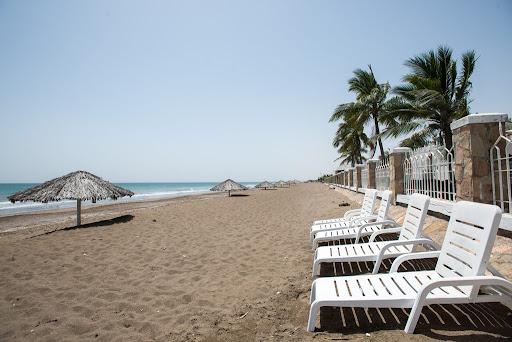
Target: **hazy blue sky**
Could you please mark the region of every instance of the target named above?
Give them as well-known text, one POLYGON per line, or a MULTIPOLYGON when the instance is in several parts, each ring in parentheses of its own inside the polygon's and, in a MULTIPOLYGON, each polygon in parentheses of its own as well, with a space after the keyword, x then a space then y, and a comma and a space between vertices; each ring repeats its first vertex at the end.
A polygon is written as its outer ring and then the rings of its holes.
POLYGON ((229 177, 242 181, 288 178, 315 178, 323 172, 332 171, 337 154, 330 144, 336 127, 327 120, 336 105, 354 99, 346 90, 346 83, 354 69, 372 64, 378 80, 396 85, 407 70, 402 64, 407 58, 442 44, 452 47, 457 57, 465 50, 474 48, 480 57, 474 77, 472 112, 512 112, 512 1, 153 1, 0 1, 0 182, 43 181, 77 169, 85 169, 112 181, 199 181, 220 180, 229 177))

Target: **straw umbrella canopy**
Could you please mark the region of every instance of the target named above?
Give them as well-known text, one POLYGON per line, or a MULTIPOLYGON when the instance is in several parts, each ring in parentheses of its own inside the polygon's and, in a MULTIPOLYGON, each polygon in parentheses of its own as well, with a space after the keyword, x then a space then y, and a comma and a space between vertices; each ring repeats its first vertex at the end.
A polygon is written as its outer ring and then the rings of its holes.
POLYGON ((230 179, 228 179, 224 181, 211 188, 210 191, 228 191, 228 195, 230 198, 230 195, 231 191, 238 190, 245 190, 248 188, 243 185, 236 182, 230 179))
POLYGON ((271 183, 267 181, 264 181, 260 183, 255 186, 255 188, 258 188, 265 189, 265 190, 269 188, 274 188, 274 185, 271 183))
POLYGON ((281 180, 281 181, 276 182, 275 185, 278 187, 285 187, 289 185, 285 182, 281 180))
POLYGON ((81 225, 81 201, 86 200, 90 200, 94 203, 98 200, 110 198, 114 200, 121 197, 135 195, 132 191, 117 186, 104 180, 97 176, 85 171, 75 171, 64 176, 56 178, 31 188, 21 191, 9 196, 8 199, 13 203, 19 201, 31 201, 47 203, 48 202, 66 200, 77 200, 77 226, 81 225))

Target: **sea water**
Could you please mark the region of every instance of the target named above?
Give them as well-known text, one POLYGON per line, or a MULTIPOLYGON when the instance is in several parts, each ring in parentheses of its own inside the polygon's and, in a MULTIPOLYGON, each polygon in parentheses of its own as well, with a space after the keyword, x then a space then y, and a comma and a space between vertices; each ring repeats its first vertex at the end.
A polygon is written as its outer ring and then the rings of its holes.
MULTIPOLYGON (((134 196, 121 198, 115 201, 111 200, 106 200, 98 201, 94 204, 90 201, 83 201, 84 206, 111 204, 109 203, 122 203, 145 200, 160 199, 207 193, 216 183, 212 182, 162 182, 160 183, 113 183, 119 186, 131 190, 135 194, 134 196)), ((19 191, 27 189, 38 184, 35 183, 0 183, 0 216, 7 216, 17 214, 55 209, 71 208, 76 206, 76 201, 68 200, 46 203, 30 202, 24 202, 10 203, 6 197, 19 191)), ((255 186, 257 182, 242 182, 240 183, 250 188, 255 186)))

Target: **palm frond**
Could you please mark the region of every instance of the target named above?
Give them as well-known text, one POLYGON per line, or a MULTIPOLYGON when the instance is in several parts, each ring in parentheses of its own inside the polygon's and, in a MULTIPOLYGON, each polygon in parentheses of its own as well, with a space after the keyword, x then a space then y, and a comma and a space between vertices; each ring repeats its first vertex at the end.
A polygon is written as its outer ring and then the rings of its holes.
POLYGON ((402 99, 407 105, 389 112, 390 114, 383 118, 388 127, 387 134, 407 134, 412 133, 408 126, 414 126, 416 121, 423 121, 423 126, 436 129, 439 137, 451 143, 451 134, 450 125, 452 121, 469 113, 470 93, 472 85, 471 79, 476 63, 476 54, 472 51, 467 52, 462 55, 462 66, 459 73, 456 61, 450 48, 445 46, 439 46, 436 51, 432 50, 409 59, 404 63, 411 71, 402 78, 404 83, 393 89, 393 93, 402 99), (399 128, 402 124, 405 128, 399 128))
POLYGON ((414 149, 425 146, 433 142, 435 138, 435 131, 428 127, 414 133, 409 137, 401 141, 400 146, 407 147, 414 149))
POLYGON ((461 60, 462 58, 462 70, 459 78, 457 82, 457 93, 456 95, 457 99, 462 99, 463 97, 467 97, 472 86, 470 79, 471 75, 473 74, 477 59, 475 51, 468 51, 462 55, 461 60))

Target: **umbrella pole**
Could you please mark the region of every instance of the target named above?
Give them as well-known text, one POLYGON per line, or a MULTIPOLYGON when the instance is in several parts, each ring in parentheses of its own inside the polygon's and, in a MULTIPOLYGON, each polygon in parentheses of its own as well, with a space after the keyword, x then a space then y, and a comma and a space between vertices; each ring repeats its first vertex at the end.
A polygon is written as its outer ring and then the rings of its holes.
POLYGON ((76 218, 77 223, 77 227, 81 225, 81 199, 77 199, 77 220, 76 218))

